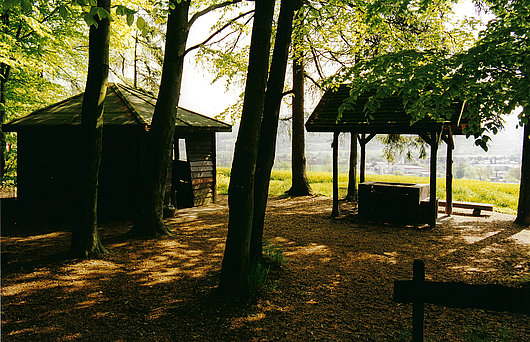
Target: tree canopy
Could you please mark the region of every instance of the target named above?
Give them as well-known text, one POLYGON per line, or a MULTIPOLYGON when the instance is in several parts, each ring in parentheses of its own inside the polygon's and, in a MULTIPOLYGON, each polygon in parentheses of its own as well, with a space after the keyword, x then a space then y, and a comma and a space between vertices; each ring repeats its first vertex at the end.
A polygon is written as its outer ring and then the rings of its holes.
POLYGON ((488 1, 489 7, 495 16, 480 33, 477 42, 467 49, 460 51, 435 46, 425 49, 409 49, 384 54, 362 61, 330 80, 330 83, 338 83, 351 82, 351 97, 344 105, 344 109, 353 103, 362 91, 373 90, 377 92, 367 106, 369 111, 377 108, 379 99, 396 93, 402 95, 404 105, 413 122, 427 116, 432 116, 436 118, 447 118, 451 115, 450 104, 458 100, 465 102, 466 109, 470 113, 467 134, 476 136, 476 144, 486 149, 490 132, 496 134, 503 124, 502 115, 509 114, 518 107, 524 108, 520 116, 520 124, 528 123, 528 105, 530 90, 528 79, 530 60, 528 33, 530 29, 528 0, 514 0, 510 1, 488 1))

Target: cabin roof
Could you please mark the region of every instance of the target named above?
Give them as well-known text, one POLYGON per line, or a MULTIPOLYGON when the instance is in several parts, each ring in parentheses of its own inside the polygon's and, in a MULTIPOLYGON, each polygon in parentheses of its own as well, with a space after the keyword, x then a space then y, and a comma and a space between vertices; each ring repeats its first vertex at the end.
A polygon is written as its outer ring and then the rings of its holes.
MULTIPOLYGON (((119 84, 108 83, 103 120, 104 126, 127 126, 131 127, 138 126, 149 127, 151 123, 157 98, 146 92, 119 84)), ((29 127, 60 127, 79 126, 81 122, 81 110, 83 97, 82 93, 33 112, 3 125, 2 130, 7 131, 17 131, 29 127)), ((231 125, 225 123, 178 106, 175 127, 177 131, 231 131, 231 125)))
POLYGON ((453 134, 463 134, 462 129, 466 125, 462 124, 461 115, 464 103, 455 103, 450 110, 454 111, 451 121, 437 120, 426 118, 411 124, 411 117, 405 112, 402 98, 397 95, 391 96, 381 99, 379 108, 369 116, 365 106, 373 93, 365 92, 358 97, 352 109, 346 109, 338 121, 339 107, 350 97, 350 88, 346 83, 326 92, 305 124, 307 131, 312 132, 348 132, 384 134, 386 133, 419 134, 450 126, 453 134))

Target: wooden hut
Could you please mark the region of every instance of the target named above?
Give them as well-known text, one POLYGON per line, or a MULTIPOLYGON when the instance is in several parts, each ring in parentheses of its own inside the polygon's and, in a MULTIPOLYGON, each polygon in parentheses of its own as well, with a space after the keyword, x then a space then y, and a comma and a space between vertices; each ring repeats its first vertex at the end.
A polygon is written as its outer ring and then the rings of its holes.
MULTIPOLYGON (((380 99, 378 108, 372 112, 366 109, 369 100, 373 93, 362 93, 354 103, 345 108, 340 119, 339 114, 340 108, 350 96, 350 87, 345 83, 336 89, 331 89, 326 92, 305 124, 307 132, 333 132, 333 203, 332 216, 339 215, 338 196, 338 136, 340 132, 358 133, 360 148, 360 180, 361 184, 365 182, 365 145, 377 134, 417 134, 431 147, 430 164, 430 181, 427 201, 418 204, 418 210, 426 213, 420 219, 434 228, 437 217, 437 200, 435 196, 428 196, 436 193, 436 170, 438 145, 442 139, 447 145, 446 187, 447 203, 447 213, 451 214, 452 196, 452 152, 454 148, 453 135, 463 135, 466 119, 466 113, 463 103, 455 103, 447 109, 450 114, 451 120, 437 120, 427 117, 413 123, 410 116, 405 112, 402 97, 395 95, 380 99)), ((381 190, 388 196, 388 190, 391 186, 396 193, 397 197, 409 194, 411 189, 417 192, 419 190, 411 184, 401 186, 393 184, 382 184, 381 190)), ((382 210, 395 212, 399 214, 410 208, 400 208, 398 205, 412 201, 399 199, 389 203, 376 203, 382 210), (397 208, 392 211, 391 204, 397 208)), ((372 184, 366 184, 372 192, 377 191, 372 184)), ((359 209, 361 209, 361 198, 359 198, 359 209)), ((389 216, 384 212, 381 217, 389 216)))
MULTIPOLYGON (((3 131, 18 132, 18 169, 17 188, 19 205, 23 207, 24 215, 36 214, 51 217, 66 217, 73 212, 79 195, 77 177, 80 163, 79 152, 79 128, 83 94, 79 94, 3 125, 3 131)), ((154 111, 156 98, 145 92, 117 84, 109 84, 105 101, 103 137, 103 148, 98 199, 99 217, 130 218, 137 212, 137 207, 147 135, 154 111)), ((181 207, 197 206, 215 200, 216 186, 216 132, 231 132, 230 125, 179 107, 177 113, 172 163, 168 167, 169 172, 166 190, 166 204, 181 207)))

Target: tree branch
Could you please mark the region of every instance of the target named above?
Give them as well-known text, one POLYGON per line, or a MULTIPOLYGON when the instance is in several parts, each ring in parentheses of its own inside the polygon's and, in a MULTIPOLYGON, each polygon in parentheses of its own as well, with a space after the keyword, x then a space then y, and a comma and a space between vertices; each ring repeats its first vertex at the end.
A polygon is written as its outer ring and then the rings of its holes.
POLYGON ((316 54, 316 51, 311 42, 312 41, 309 41, 310 47, 310 51, 312 55, 314 60, 313 61, 314 63, 318 74, 321 79, 324 79, 324 77, 318 58, 316 54))
POLYGON ((322 90, 322 86, 308 74, 306 73, 304 73, 304 76, 308 79, 318 88, 322 90))
POLYGON ((282 98, 288 95, 294 95, 294 90, 291 89, 291 90, 284 92, 283 92, 281 96, 282 96, 282 98))
MULTIPOLYGON (((237 46, 238 43, 242 35, 242 30, 238 30, 230 32, 223 37, 215 41, 208 43, 209 46, 217 44, 226 39, 237 32, 238 36, 236 37, 231 45, 233 45, 226 51, 229 53, 233 52, 237 46)), ((254 18, 252 17, 251 17, 247 19, 247 21, 242 25, 245 26, 254 18)))
POLYGON ((190 28, 195 22, 198 19, 202 16, 208 13, 217 9, 225 7, 230 5, 233 4, 241 2, 241 0, 230 0, 222 3, 212 5, 208 7, 203 10, 196 13, 191 17, 188 23, 188 27, 190 28))
POLYGON ((250 11, 243 13, 232 19, 227 23, 210 35, 207 39, 200 43, 185 50, 184 55, 185 55, 191 51, 200 47, 201 46, 206 44, 217 35, 239 19, 251 13, 254 13, 254 10, 250 10, 250 11))

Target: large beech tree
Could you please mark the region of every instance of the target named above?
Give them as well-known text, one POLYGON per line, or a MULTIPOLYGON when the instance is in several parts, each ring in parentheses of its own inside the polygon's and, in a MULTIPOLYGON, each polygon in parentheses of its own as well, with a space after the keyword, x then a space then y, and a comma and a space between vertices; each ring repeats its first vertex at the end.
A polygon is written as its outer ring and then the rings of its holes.
POLYGON ((292 187, 286 192, 292 196, 303 196, 311 194, 311 190, 307 176, 306 169, 305 144, 305 128, 304 124, 305 120, 304 100, 305 96, 305 75, 304 60, 302 56, 293 59, 293 89, 292 112, 292 151, 291 155, 292 171, 292 187))
POLYGON ((94 23, 90 26, 89 41, 89 58, 87 80, 82 104, 80 134, 80 145, 81 167, 78 171, 80 180, 79 212, 77 213, 72 232, 71 252, 76 256, 85 257, 95 257, 106 252, 99 239, 97 227, 97 192, 102 148, 103 121, 104 101, 106 95, 109 61, 110 5, 110 0, 97 0, 97 13, 94 17, 94 23))
POLYGON ((289 50, 293 28, 293 19, 295 11, 302 3, 298 0, 282 0, 280 9, 272 58, 264 101, 264 107, 260 130, 254 190, 254 207, 250 251, 251 265, 255 265, 262 261, 263 229, 271 173, 274 162, 279 115, 284 86, 286 70, 289 54, 289 50))
POLYGON ((229 188, 229 213, 228 232, 222 265, 221 279, 219 289, 222 293, 235 294, 243 294, 249 292, 250 268, 250 246, 254 205, 254 178, 258 154, 258 146, 261 122, 263 112, 268 74, 272 27, 275 1, 271 0, 255 1, 255 11, 250 48, 247 79, 241 121, 236 142, 231 172, 229 188))
POLYGON ((133 233, 137 235, 150 236, 161 234, 171 234, 163 222, 163 198, 167 172, 170 160, 176 117, 176 112, 179 101, 183 67, 187 40, 189 31, 188 16, 190 1, 171 1, 168 16, 164 60, 159 92, 148 137, 148 143, 144 163, 144 171, 141 201, 141 210, 133 228, 133 233))
MULTIPOLYGON (((148 136, 148 143, 144 163, 144 173, 142 186, 141 209, 131 232, 133 235, 142 236, 171 235, 171 233, 163 221, 163 214, 164 192, 168 168, 170 162, 176 117, 176 113, 179 102, 184 59, 188 52, 200 45, 185 49, 190 29, 197 19, 211 11, 242 1, 240 0, 232 0, 221 2, 217 2, 195 13, 188 19, 191 0, 171 0, 169 6, 163 67, 158 96, 148 136)), ((222 31, 222 28, 208 37, 207 42, 222 31)))

